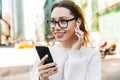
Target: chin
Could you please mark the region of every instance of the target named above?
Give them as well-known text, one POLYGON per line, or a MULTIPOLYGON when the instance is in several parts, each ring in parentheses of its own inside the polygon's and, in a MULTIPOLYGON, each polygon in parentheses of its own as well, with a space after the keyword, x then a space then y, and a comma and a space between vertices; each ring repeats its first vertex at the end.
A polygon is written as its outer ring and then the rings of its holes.
POLYGON ((65 40, 61 38, 56 38, 57 41, 62 42, 65 40))
POLYGON ((69 40, 63 39, 55 39, 59 42, 65 42, 69 40))
POLYGON ((63 42, 63 40, 59 39, 55 39, 59 42, 63 42))
POLYGON ((59 38, 57 37, 56 36, 56 40, 60 42, 64 42, 68 40, 65 36, 59 38))

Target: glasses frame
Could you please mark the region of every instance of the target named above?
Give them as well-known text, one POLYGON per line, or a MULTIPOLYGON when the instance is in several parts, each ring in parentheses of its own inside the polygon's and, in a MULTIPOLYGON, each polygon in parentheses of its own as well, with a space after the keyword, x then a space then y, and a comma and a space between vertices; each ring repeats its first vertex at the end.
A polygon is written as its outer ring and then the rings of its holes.
POLYGON ((68 20, 64 20, 54 21, 55 22, 54 27, 50 27, 50 24, 49 23, 53 21, 51 20, 47 20, 47 23, 50 28, 55 28, 57 23, 59 27, 62 28, 67 28, 68 26, 68 22, 73 20, 78 19, 74 17, 74 18, 68 20), (67 25, 66 23, 66 27, 61 27, 60 22, 61 21, 66 21, 67 25))

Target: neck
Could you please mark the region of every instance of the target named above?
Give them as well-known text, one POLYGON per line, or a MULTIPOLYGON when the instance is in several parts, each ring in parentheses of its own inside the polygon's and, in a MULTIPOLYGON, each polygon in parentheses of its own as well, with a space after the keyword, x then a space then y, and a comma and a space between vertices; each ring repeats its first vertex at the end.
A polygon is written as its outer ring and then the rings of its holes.
POLYGON ((65 48, 71 48, 74 42, 74 40, 67 40, 69 41, 60 42, 60 45, 58 46, 65 48))

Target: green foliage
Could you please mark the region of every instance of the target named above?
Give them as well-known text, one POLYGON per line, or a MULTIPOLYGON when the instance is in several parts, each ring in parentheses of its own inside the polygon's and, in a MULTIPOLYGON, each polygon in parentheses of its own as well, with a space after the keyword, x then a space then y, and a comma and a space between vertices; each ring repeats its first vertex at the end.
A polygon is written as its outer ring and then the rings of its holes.
POLYGON ((99 23, 98 14, 95 14, 92 20, 93 20, 92 23, 92 29, 95 30, 99 30, 99 23))
POLYGON ((119 12, 120 10, 120 5, 116 7, 115 12, 119 12))
POLYGON ((99 16, 103 16, 109 14, 109 13, 118 12, 120 11, 120 5, 117 6, 113 8, 110 8, 99 14, 99 16))
POLYGON ((96 0, 92 0, 92 19, 93 17, 92 21, 92 25, 91 26, 93 30, 99 30, 99 25, 98 18, 98 14, 94 14, 96 11, 98 7, 97 5, 97 1, 96 0))
POLYGON ((47 37, 47 35, 51 34, 51 32, 47 24, 47 20, 51 19, 50 18, 51 8, 54 1, 55 0, 46 0, 45 7, 44 5, 45 18, 45 23, 44 21, 45 25, 44 28, 45 26, 45 40, 47 37))

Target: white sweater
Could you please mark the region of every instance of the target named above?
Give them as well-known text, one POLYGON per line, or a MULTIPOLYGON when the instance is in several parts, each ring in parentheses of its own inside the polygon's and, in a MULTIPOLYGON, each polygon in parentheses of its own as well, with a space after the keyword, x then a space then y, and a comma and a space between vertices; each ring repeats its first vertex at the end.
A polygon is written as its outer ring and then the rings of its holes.
MULTIPOLYGON (((58 71, 57 73, 49 77, 49 80, 101 80, 101 59, 100 54, 96 49, 81 47, 81 49, 79 50, 71 50, 67 48, 51 47, 49 47, 51 54, 55 62, 57 63, 58 71)), ((32 74, 31 76, 32 80, 39 80, 38 77, 39 79, 38 69, 38 65, 40 61, 39 56, 37 56, 35 64, 33 65, 32 74)))

